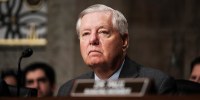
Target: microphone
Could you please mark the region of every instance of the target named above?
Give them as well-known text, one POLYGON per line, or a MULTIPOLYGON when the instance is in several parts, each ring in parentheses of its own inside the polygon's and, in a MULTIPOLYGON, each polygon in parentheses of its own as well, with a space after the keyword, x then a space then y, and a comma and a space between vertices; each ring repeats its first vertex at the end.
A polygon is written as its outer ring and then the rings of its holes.
POLYGON ((33 50, 30 48, 26 48, 22 53, 18 61, 18 66, 17 79, 17 96, 20 96, 20 90, 21 76, 21 64, 20 66, 22 58, 26 58, 31 56, 33 54, 33 50))
POLYGON ((26 58, 24 57, 29 57, 33 54, 33 50, 30 48, 26 48, 28 49, 25 49, 22 53, 21 57, 24 58, 22 57, 26 58))

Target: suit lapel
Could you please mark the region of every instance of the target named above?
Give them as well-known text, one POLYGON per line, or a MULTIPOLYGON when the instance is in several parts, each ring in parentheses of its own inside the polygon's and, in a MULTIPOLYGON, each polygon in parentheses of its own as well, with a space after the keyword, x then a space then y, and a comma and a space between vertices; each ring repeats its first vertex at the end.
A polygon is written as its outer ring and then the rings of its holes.
POLYGON ((80 76, 79 79, 94 79, 94 72, 90 71, 91 72, 88 72, 80 76))
POLYGON ((135 78, 140 74, 138 73, 139 67, 137 66, 141 66, 131 60, 130 60, 126 55, 125 60, 122 70, 121 70, 119 78, 135 78))

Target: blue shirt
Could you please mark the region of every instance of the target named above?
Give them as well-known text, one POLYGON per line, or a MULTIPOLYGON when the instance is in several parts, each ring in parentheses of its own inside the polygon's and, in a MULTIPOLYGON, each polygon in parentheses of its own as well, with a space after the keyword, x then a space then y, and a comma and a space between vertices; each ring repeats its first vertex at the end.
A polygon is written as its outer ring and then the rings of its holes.
MULTIPOLYGON (((117 80, 119 77, 121 71, 124 64, 124 61, 126 60, 124 60, 120 68, 107 80, 117 80)), ((96 81, 101 80, 95 73, 95 79, 96 81)))

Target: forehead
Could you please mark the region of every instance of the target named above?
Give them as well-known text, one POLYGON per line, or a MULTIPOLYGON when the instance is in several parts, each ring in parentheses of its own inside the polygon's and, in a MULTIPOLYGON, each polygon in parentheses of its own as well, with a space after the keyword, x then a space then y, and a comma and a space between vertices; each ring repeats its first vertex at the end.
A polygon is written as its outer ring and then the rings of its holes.
POLYGON ((26 78, 33 78, 46 77, 45 72, 41 69, 37 69, 29 71, 28 71, 26 75, 26 78))
POLYGON ((89 12, 84 14, 82 17, 82 18, 89 15, 106 15, 111 16, 112 14, 112 12, 110 11, 92 11, 94 12, 89 12))
POLYGON ((196 64, 193 69, 192 72, 193 73, 198 73, 200 76, 200 64, 196 64))
POLYGON ((111 16, 112 18, 111 13, 112 12, 106 11, 103 11, 99 12, 95 12, 89 13, 83 16, 81 20, 81 26, 89 25, 94 24, 106 23, 110 23, 111 21, 111 16))

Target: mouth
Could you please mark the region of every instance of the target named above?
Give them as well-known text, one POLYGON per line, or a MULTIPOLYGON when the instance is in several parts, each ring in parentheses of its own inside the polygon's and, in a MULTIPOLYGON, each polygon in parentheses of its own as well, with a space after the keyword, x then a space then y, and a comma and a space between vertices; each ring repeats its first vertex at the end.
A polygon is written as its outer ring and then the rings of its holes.
POLYGON ((90 50, 88 54, 88 55, 92 53, 103 53, 97 50, 90 50))

